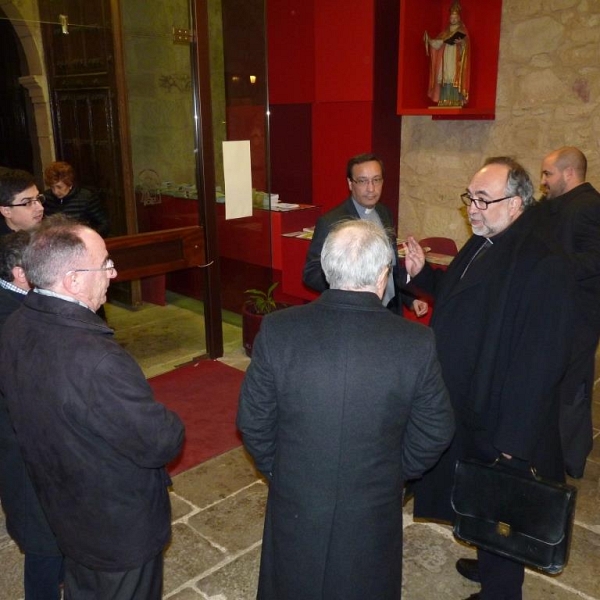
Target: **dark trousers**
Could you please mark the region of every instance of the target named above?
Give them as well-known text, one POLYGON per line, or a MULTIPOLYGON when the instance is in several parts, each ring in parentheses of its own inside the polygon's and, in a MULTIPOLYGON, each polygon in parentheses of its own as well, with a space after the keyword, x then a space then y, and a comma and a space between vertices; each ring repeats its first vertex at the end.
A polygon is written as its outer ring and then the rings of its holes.
POLYGON ((45 556, 28 553, 26 553, 24 564, 24 580, 25 600, 60 600, 61 595, 60 588, 64 578, 63 560, 63 556, 45 556))
POLYGON ((481 600, 522 600, 522 587, 524 580, 524 565, 502 557, 498 555, 478 549, 477 555, 482 588, 480 594, 481 600))
POLYGON ((65 559, 65 600, 161 600, 163 580, 163 556, 161 552, 159 555, 139 568, 127 571, 117 572, 108 572, 91 570, 67 557, 65 559))

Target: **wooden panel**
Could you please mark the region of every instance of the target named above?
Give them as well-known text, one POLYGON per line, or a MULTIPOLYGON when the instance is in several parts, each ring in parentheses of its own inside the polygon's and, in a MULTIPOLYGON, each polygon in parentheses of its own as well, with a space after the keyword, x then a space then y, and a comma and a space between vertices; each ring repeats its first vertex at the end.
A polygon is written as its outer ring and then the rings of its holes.
POLYGON ((280 105, 271 105, 270 131, 271 179, 271 191, 280 195, 280 201, 289 203, 312 204, 312 110, 310 104, 282 104, 280 105))
POLYGON ((111 235, 127 233, 126 207, 122 165, 121 146, 118 133, 118 114, 116 98, 115 67, 117 60, 114 51, 112 38, 114 26, 109 0, 39 0, 42 21, 57 23, 59 14, 68 15, 69 33, 65 36, 58 24, 45 24, 42 28, 50 94, 51 94, 57 159, 67 161, 74 166, 80 184, 98 189, 102 192, 109 216, 111 235))
POLYGON ((106 241, 107 249, 116 266, 118 273, 116 281, 127 281, 166 273, 182 269, 201 266, 205 262, 204 245, 204 230, 197 226, 109 238, 106 241))

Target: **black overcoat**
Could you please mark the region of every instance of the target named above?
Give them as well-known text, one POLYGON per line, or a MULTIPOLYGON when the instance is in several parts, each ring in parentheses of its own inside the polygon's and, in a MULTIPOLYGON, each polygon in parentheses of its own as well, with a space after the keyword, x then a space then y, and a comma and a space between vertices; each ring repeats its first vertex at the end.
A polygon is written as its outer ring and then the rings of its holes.
POLYGON ((435 295, 435 306, 431 325, 435 333, 442 370, 457 419, 456 437, 438 464, 415 486, 415 516, 452 521, 454 516, 450 503, 450 495, 456 458, 470 457, 492 462, 503 452, 535 467, 539 474, 560 481, 565 478, 558 424, 558 384, 566 369, 573 334, 573 278, 565 260, 534 235, 535 211, 527 211, 502 233, 493 237, 494 243, 479 259, 474 261, 462 280, 460 276, 484 239, 473 235, 454 259, 446 273, 426 267, 415 279, 415 283, 435 295))
POLYGON ((163 466, 177 456, 183 442, 184 428, 178 416, 154 400, 152 391, 136 361, 114 340, 113 332, 99 316, 77 303, 30 292, 19 309, 8 318, 0 337, 0 393, 4 396, 19 445, 38 498, 63 554, 90 569, 104 571, 125 571, 140 567, 162 551, 170 536, 170 501, 167 487, 171 482, 163 466))
POLYGON ((600 195, 591 184, 586 182, 557 197, 543 200, 538 207, 540 215, 537 230, 543 238, 565 252, 575 274, 577 284, 575 341, 568 371, 561 385, 561 433, 567 471, 575 476, 583 475, 587 457, 593 446, 593 430, 591 404, 594 381, 595 355, 600 335, 600 195))
POLYGON ((245 444, 260 471, 270 480, 263 543, 258 597, 262 600, 399 600, 401 587, 402 540, 402 492, 404 479, 416 477, 433 464, 450 441, 453 431, 453 417, 437 360, 433 335, 427 328, 401 319, 382 306, 379 298, 373 293, 327 290, 310 305, 278 311, 264 319, 241 391, 238 422, 245 444))

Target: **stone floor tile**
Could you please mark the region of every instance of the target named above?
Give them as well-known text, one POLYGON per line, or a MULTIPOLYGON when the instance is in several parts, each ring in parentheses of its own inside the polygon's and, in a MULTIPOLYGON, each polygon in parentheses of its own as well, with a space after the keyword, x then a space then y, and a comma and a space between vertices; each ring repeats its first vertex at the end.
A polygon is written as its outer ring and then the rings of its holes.
POLYGON ((186 588, 172 595, 163 596, 169 600, 202 600, 205 598, 200 593, 193 588, 186 588))
MULTIPOLYGON (((581 600, 581 596, 576 589, 561 585, 560 578, 526 571, 526 576, 523 588, 523 594, 524 600, 581 600)), ((595 599, 599 597, 595 595, 591 597, 595 599)))
POLYGON ((257 481, 258 477, 250 459, 243 449, 239 447, 180 474, 173 478, 173 489, 175 493, 199 508, 205 507, 228 496, 233 493, 257 481))
POLYGON ((0 588, 0 600, 19 600, 24 597, 23 580, 23 557, 14 543, 9 543, 0 548, 1 581, 0 588))
POLYGON ((255 600, 257 587, 261 549, 259 545, 217 571, 197 582, 196 587, 204 593, 206 598, 217 600, 255 600))
POLYGON ((267 486, 261 482, 257 482, 250 487, 200 512, 189 519, 188 525, 212 542, 226 549, 228 553, 235 553, 261 541, 262 535, 267 493, 267 486))
POLYGON ((403 577, 403 597, 407 600, 460 600, 478 591, 479 586, 463 578, 456 572, 455 567, 456 560, 461 557, 474 558, 476 554, 472 549, 465 547, 454 541, 449 527, 419 523, 414 523, 404 528, 403 577))
POLYGON ((598 483, 600 480, 600 465, 592 462, 588 460, 583 478, 576 480, 569 478, 567 482, 578 488, 577 494, 575 520, 578 524, 587 526, 594 529, 600 535, 600 488, 598 483))
POLYGON ((574 526, 573 535, 568 563, 563 573, 555 577, 556 582, 595 598, 600 598, 600 534, 588 530, 581 527, 574 526))
POLYGON ((185 500, 177 495, 173 489, 172 489, 170 494, 170 498, 172 511, 172 522, 176 521, 184 517, 194 511, 195 507, 185 500))
POLYGON ((173 526, 172 542, 165 554, 164 582, 164 593, 166 594, 180 587, 188 581, 213 568, 226 558, 226 554, 213 546, 193 529, 184 524, 180 523, 173 526))

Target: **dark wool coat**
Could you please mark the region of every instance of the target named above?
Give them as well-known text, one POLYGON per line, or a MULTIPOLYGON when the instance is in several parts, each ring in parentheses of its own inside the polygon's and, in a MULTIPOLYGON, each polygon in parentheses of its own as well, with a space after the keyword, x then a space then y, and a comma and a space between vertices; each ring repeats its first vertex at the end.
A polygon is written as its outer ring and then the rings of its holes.
POLYGON ((162 551, 170 536, 170 503, 167 490, 170 480, 163 467, 178 454, 183 441, 183 425, 177 416, 155 401, 150 387, 136 362, 113 338, 113 332, 96 314, 80 305, 57 298, 30 293, 21 307, 8 318, 0 338, 0 392, 4 395, 20 447, 42 506, 61 549, 66 556, 93 570, 124 571, 140 567, 162 551))
POLYGON ((501 234, 493 237, 494 244, 479 259, 474 261, 461 281, 460 276, 483 241, 480 236, 472 236, 454 259, 446 273, 425 268, 415 279, 415 283, 435 294, 435 306, 431 325, 435 333, 443 374, 457 419, 457 432, 453 442, 440 461, 415 487, 415 516, 453 521, 454 514, 449 501, 456 459, 470 457, 492 462, 503 452, 534 466, 540 475, 560 481, 565 479, 558 425, 558 384, 565 371, 572 342, 573 280, 567 264, 561 256, 552 253, 545 244, 533 234, 534 212, 530 209, 501 234))
POLYGON ((262 553, 258 598, 262 600, 399 600, 401 591, 402 538, 402 495, 404 479, 417 477, 434 463, 453 435, 453 416, 441 376, 432 333, 427 328, 401 319, 382 306, 378 297, 373 293, 326 290, 313 304, 281 310, 265 318, 253 349, 253 357, 242 386, 237 423, 245 444, 260 471, 270 480, 262 553))
MULTIPOLYGON (((339 222, 352 219, 361 219, 350 196, 342 203, 321 216, 317 221, 311 243, 309 247, 303 272, 303 282, 309 287, 319 292, 323 291, 329 288, 321 266, 321 253, 326 238, 333 226, 339 222)), ((396 260, 393 270, 393 276, 396 296, 394 304, 394 311, 402 315, 402 304, 410 306, 416 296, 409 290, 405 289, 406 272, 396 260)), ((396 230, 389 209, 380 202, 376 204, 375 209, 388 236, 393 252, 397 255, 397 243, 396 230)))
MULTIPOLYGON (((9 416, 4 397, 0 393, 0 498, 5 515, 7 531, 22 552, 46 556, 57 556, 61 554, 58 548, 55 537, 49 525, 29 477, 9 416)), ((8 316, 21 306, 25 296, 11 290, 0 288, 0 328, 2 328, 8 316)))
POLYGON ((583 183, 557 198, 543 200, 537 208, 540 214, 539 223, 536 231, 547 241, 565 252, 575 274, 577 282, 575 342, 567 374, 561 385, 561 432, 566 465, 569 473, 582 476, 585 467, 586 459, 593 446, 593 435, 591 402, 594 380, 595 354, 600 334, 600 194, 588 183, 583 183), (585 392, 581 393, 581 385, 585 384, 585 392))

